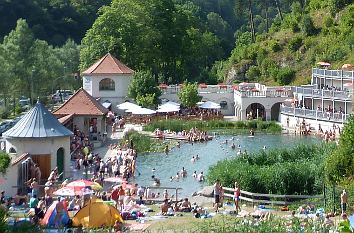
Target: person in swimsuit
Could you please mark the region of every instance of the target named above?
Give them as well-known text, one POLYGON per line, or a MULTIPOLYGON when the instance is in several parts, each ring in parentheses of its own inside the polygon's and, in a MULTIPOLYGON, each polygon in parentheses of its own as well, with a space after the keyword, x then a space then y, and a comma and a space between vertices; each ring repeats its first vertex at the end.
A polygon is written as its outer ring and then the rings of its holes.
POLYGON ((236 181, 235 183, 234 197, 235 211, 237 212, 241 210, 239 205, 240 195, 240 188, 238 183, 236 181))

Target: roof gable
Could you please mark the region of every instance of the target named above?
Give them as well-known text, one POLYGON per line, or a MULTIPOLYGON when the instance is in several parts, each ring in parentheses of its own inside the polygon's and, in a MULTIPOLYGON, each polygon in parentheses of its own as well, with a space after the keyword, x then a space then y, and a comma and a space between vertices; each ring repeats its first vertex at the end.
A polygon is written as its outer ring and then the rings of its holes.
POLYGON ((100 116, 105 115, 108 111, 108 109, 104 108, 100 102, 99 102, 82 88, 79 89, 79 90, 75 92, 75 94, 64 103, 56 110, 52 113, 55 115, 61 115, 61 116, 73 114, 74 115, 89 115, 100 116))
POLYGON ((28 112, 11 128, 7 131, 3 133, 3 136, 13 138, 41 138, 54 137, 71 136, 73 133, 61 124, 59 122, 55 116, 46 109, 42 103, 38 102, 29 112, 28 112))
POLYGON ((109 53, 108 53, 100 59, 90 67, 82 73, 85 75, 106 74, 132 74, 135 72, 109 53))

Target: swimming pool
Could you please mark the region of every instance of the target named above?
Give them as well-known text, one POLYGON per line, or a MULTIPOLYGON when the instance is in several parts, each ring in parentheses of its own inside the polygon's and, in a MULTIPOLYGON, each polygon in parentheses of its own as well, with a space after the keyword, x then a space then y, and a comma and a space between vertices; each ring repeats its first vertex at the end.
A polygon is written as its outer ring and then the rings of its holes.
POLYGON ((252 152, 262 150, 265 145, 267 149, 276 148, 280 148, 291 147, 297 144, 317 143, 319 139, 312 137, 304 137, 288 135, 267 135, 257 135, 253 138, 246 135, 225 135, 219 136, 211 141, 203 143, 194 143, 193 145, 188 143, 182 143, 180 148, 173 148, 167 156, 163 153, 150 153, 142 155, 138 155, 137 162, 137 172, 134 181, 140 185, 148 186, 152 185, 151 175, 153 175, 152 169, 155 168, 155 174, 161 181, 161 186, 170 187, 180 187, 184 189, 179 192, 179 197, 184 197, 189 196, 194 192, 199 191, 206 183, 197 182, 191 175, 195 170, 198 174, 202 171, 206 174, 209 166, 215 164, 219 161, 236 155, 238 150, 237 145, 241 146, 242 151, 246 150, 252 152), (186 178, 180 178, 179 181, 170 181, 170 176, 175 176, 183 167, 188 171, 186 178), (194 162, 190 159, 198 154, 200 159, 194 162), (236 149, 231 149, 232 142, 236 144, 236 149), (225 140, 228 140, 228 144, 224 144, 225 140), (233 141, 230 139, 234 137, 233 141))

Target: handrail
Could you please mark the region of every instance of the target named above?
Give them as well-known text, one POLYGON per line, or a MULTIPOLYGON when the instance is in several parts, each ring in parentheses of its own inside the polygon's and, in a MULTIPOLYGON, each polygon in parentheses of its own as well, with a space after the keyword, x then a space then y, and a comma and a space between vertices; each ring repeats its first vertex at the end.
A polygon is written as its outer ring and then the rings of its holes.
MULTIPOLYGON (((324 199, 323 195, 288 195, 270 194, 254 193, 242 190, 241 189, 240 194, 241 192, 240 199, 248 202, 257 203, 271 204, 282 205, 286 205, 292 202, 287 199, 324 199), (276 200, 267 200, 261 199, 259 198, 264 197, 270 199, 284 199, 284 201, 276 200)), ((223 187, 224 192, 224 196, 233 198, 234 196, 233 194, 234 190, 233 188, 223 187), (231 192, 231 194, 229 193, 225 193, 225 191, 231 192)))
POLYGON ((175 190, 175 201, 178 202, 178 190, 182 190, 182 188, 178 187, 172 187, 156 186, 147 186, 144 188, 149 189, 164 189, 171 190, 175 190))

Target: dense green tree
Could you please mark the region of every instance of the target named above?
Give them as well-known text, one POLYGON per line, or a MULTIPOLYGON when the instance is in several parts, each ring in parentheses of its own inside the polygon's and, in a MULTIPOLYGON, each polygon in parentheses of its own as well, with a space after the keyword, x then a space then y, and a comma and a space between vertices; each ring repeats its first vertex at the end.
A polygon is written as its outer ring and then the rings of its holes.
POLYGON ((200 100, 201 102, 202 97, 198 95, 198 87, 196 83, 192 83, 184 82, 181 90, 178 94, 178 97, 183 106, 191 108, 191 107, 195 107, 200 100))
POLYGON ((135 73, 134 73, 132 82, 130 84, 128 91, 128 96, 138 102, 145 105, 146 106, 151 107, 151 101, 153 105, 157 105, 159 102, 159 98, 161 94, 161 90, 157 87, 157 84, 151 72, 149 71, 139 71, 135 73), (153 100, 150 99, 153 98, 153 100))
POLYGON ((6 153, 1 151, 0 154, 0 173, 5 173, 7 168, 9 167, 11 159, 9 155, 6 153))
POLYGON ((350 177, 352 177, 354 173, 354 119, 352 116, 348 121, 344 128, 341 136, 339 142, 339 144, 336 149, 331 155, 327 157, 325 165, 325 171, 328 181, 338 183, 344 181, 350 177))
POLYGON ((138 105, 146 108, 151 108, 156 107, 156 93, 154 93, 152 94, 139 95, 139 93, 136 98, 136 103, 137 101, 138 105))
POLYGON ((0 46, 0 59, 2 65, 3 71, 1 75, 2 79, 1 85, 7 88, 0 88, 0 96, 6 100, 9 98, 13 99, 22 96, 37 98, 38 97, 44 97, 50 94, 53 88, 60 86, 70 89, 73 87, 72 78, 74 72, 78 70, 78 47, 74 42, 70 40, 62 47, 54 48, 46 42, 42 40, 35 39, 31 30, 24 19, 18 20, 16 28, 5 37, 3 42, 0 46), (66 72, 64 67, 67 67, 66 72))

